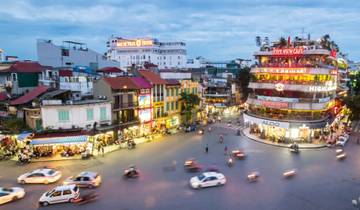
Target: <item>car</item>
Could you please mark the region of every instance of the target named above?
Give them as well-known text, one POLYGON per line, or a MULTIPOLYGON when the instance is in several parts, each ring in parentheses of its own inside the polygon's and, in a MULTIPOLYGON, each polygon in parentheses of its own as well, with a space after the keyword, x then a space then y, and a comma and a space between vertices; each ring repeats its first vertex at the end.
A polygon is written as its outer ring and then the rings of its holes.
POLYGON ((84 171, 86 172, 82 172, 76 176, 72 176, 63 181, 63 184, 66 185, 74 184, 78 186, 79 187, 85 187, 90 188, 99 187, 102 181, 101 176, 96 172, 84 171))
POLYGON ((39 204, 42 206, 46 206, 50 204, 60 203, 71 202, 75 202, 79 197, 80 196, 79 187, 74 184, 70 185, 64 185, 58 186, 46 192, 41 196, 39 200, 39 204))
POLYGON ((0 187, 0 205, 3 204, 20 199, 24 197, 25 195, 25 191, 23 188, 17 187, 6 188, 0 187))
POLYGON ((349 135, 345 134, 344 134, 340 136, 339 137, 337 141, 336 140, 336 145, 339 146, 345 146, 345 145, 349 138, 349 135))
POLYGON ((53 183, 57 181, 61 178, 62 174, 60 171, 57 171, 53 169, 47 168, 40 168, 42 169, 37 169, 31 172, 26 173, 22 175, 17 178, 17 182, 21 184, 32 183, 39 183, 46 184, 53 183))
POLYGON ((226 183, 226 179, 224 175, 222 173, 212 172, 205 172, 201 174, 190 179, 190 186, 195 189, 198 189, 206 187, 218 186, 223 185, 226 183))
POLYGON ((246 155, 244 151, 237 149, 238 150, 234 150, 231 152, 231 156, 238 159, 245 159, 246 157, 246 155))

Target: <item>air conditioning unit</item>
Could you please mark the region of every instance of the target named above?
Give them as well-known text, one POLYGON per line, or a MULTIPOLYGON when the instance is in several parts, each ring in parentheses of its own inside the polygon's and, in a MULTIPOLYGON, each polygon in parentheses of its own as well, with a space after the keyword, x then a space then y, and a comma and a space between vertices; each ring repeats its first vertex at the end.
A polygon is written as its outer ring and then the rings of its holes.
POLYGON ((67 101, 66 102, 67 105, 72 105, 73 103, 73 101, 71 100, 69 100, 67 101))

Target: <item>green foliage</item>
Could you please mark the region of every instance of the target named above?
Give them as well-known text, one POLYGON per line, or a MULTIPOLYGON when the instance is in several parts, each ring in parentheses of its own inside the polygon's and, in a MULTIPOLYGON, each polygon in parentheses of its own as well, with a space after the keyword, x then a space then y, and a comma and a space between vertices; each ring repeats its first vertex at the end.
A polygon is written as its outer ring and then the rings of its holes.
POLYGON ((351 110, 350 119, 353 120, 359 120, 360 118, 360 95, 356 95, 354 96, 348 96, 343 99, 343 100, 347 107, 351 110))
POLYGON ((189 123, 192 118, 193 110, 194 112, 196 108, 200 103, 200 99, 198 95, 190 93, 190 94, 183 92, 182 91, 181 96, 182 111, 185 115, 185 119, 186 123, 189 123))
POLYGON ((251 69, 248 67, 244 67, 246 68, 241 69, 237 75, 236 78, 236 82, 241 91, 242 98, 241 98, 244 102, 247 99, 249 92, 248 86, 250 81, 251 76, 250 71, 251 69))
POLYGON ((24 123, 22 119, 15 118, 11 118, 4 121, 3 122, 2 126, 4 130, 9 131, 9 133, 14 134, 20 133, 20 132, 24 130, 28 130, 28 128, 26 124, 24 123))

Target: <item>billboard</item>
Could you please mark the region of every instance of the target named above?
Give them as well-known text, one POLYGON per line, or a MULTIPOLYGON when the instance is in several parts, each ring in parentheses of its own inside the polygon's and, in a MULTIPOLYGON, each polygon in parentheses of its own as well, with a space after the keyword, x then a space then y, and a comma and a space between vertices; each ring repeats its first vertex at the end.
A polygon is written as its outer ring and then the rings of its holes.
POLYGON ((150 107, 151 103, 151 98, 150 94, 146 94, 148 95, 141 95, 138 97, 139 105, 140 108, 149 107, 150 107))
POLYGON ((151 121, 152 117, 151 119, 151 109, 142 109, 144 110, 139 110, 139 118, 141 123, 146 122, 147 122, 151 121))

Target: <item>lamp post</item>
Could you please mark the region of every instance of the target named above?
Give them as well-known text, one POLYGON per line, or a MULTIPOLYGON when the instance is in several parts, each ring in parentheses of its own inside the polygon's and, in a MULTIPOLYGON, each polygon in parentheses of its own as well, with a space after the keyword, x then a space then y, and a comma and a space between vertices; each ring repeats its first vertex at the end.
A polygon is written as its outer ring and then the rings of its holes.
POLYGON ((358 209, 360 210, 360 197, 356 198, 358 199, 353 199, 352 202, 353 206, 358 209))

